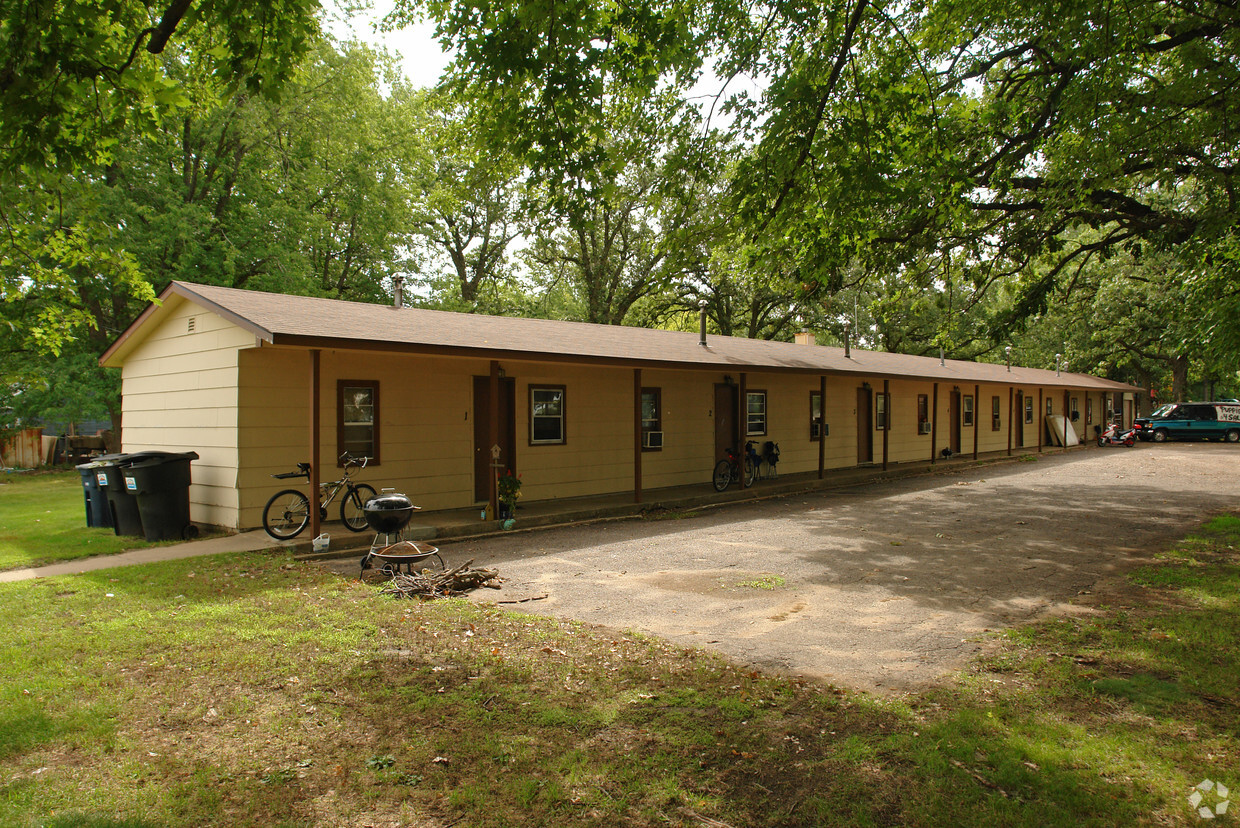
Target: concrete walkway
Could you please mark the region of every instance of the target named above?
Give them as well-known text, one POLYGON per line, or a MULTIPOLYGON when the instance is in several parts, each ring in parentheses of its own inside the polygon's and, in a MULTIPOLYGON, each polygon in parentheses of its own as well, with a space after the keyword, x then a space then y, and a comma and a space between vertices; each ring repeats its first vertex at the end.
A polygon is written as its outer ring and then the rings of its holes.
POLYGON ((263 531, 257 530, 237 534, 218 536, 166 546, 157 546, 114 554, 83 558, 40 567, 0 571, 0 583, 76 574, 103 569, 187 558, 206 555, 254 551, 282 546, 263 531))
MULTIPOLYGON (((1015 450, 1010 458, 1004 451, 981 455, 976 462, 968 454, 945 460, 892 464, 886 472, 879 465, 828 471, 820 481, 816 472, 784 475, 759 481, 751 488, 742 490, 735 484, 723 493, 715 492, 709 482, 647 491, 639 504, 630 493, 534 502, 519 506, 516 532, 608 519, 619 519, 659 510, 680 511, 745 502, 808 491, 827 490, 920 475, 946 473, 968 467, 1013 462, 1025 454, 1036 454, 1036 450, 1015 450)), ((95 570, 208 555, 276 549, 292 550, 302 560, 323 560, 356 556, 370 547, 374 536, 371 532, 351 533, 337 523, 327 523, 322 529, 330 534, 330 549, 324 553, 312 553, 309 531, 295 541, 277 541, 259 530, 81 559, 34 568, 0 571, 0 583, 84 573, 95 570)), ((408 539, 446 541, 506 534, 496 521, 481 521, 478 508, 418 513, 403 535, 408 539)), ((1062 453, 1066 449, 1046 448, 1042 454, 1062 453)))

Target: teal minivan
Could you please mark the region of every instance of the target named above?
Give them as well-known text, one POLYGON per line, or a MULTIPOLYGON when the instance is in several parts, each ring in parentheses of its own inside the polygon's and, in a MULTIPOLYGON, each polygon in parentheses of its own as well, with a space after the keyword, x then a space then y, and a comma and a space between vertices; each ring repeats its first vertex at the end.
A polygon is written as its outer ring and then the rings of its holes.
POLYGON ((1240 441, 1240 403, 1233 400, 1217 402, 1173 403, 1161 406, 1147 418, 1137 418, 1134 422, 1134 431, 1141 440, 1161 442, 1171 439, 1216 439, 1234 443, 1240 441))

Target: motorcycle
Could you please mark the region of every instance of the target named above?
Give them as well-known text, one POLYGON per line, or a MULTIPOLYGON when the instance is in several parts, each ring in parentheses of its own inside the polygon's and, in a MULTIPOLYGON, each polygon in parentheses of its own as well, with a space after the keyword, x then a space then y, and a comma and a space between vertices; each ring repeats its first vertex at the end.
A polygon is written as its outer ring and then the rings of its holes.
POLYGON ((1134 446, 1136 441, 1135 431, 1131 429, 1123 432, 1120 431, 1118 424, 1112 423, 1103 431, 1099 431, 1097 439, 1097 446, 1102 447, 1110 445, 1123 445, 1129 447, 1134 446))

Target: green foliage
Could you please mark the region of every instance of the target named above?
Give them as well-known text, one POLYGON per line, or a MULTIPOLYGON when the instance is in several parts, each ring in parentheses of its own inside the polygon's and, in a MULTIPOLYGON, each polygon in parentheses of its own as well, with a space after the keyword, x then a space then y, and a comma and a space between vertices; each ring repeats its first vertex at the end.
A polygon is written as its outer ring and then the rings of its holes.
MULTIPOLYGON (((838 338, 839 314, 829 308, 849 286, 866 294, 873 345, 921 353, 942 346, 953 356, 976 357, 992 352, 1071 293, 1083 269, 1116 251, 1163 256, 1188 300, 1176 320, 1201 322, 1200 351, 1208 362, 1224 362, 1240 340, 1233 198, 1235 137, 1238 31, 1235 8, 1222 2, 1174 7, 1148 0, 1119 7, 1096 0, 1067 9, 1009 0, 998 5, 940 0, 917 4, 775 5, 757 14, 745 4, 670 0, 612 9, 524 2, 495 10, 464 0, 404 0, 388 21, 394 25, 424 12, 437 20, 442 40, 457 49, 452 82, 481 102, 484 136, 515 151, 550 194, 599 202, 627 164, 598 140, 621 123, 609 105, 621 99, 631 111, 669 94, 706 97, 694 120, 702 137, 721 127, 736 161, 726 179, 727 224, 712 246, 745 251, 743 279, 771 286, 784 300, 781 313, 800 302, 795 285, 821 285, 825 317, 812 307, 791 313, 807 322, 824 321, 838 338), (692 87, 706 67, 717 96, 692 87)), ((769 326, 740 324, 739 307, 762 308, 761 291, 728 288, 723 273, 698 269, 698 292, 722 294, 713 316, 720 326, 754 333, 769 326)), ((692 288, 674 292, 662 307, 680 313, 692 288)), ((598 316, 586 301, 576 306, 588 319, 598 316)), ((642 311, 655 320, 665 311, 657 306, 642 311)))
POLYGON ((472 108, 445 94, 418 95, 417 110, 408 112, 406 129, 416 136, 402 145, 413 193, 412 220, 417 233, 413 240, 420 255, 414 262, 418 270, 418 280, 429 293, 427 304, 450 310, 502 313, 509 308, 503 293, 514 284, 508 260, 509 248, 519 234, 519 204, 523 191, 518 164, 508 151, 487 146, 479 137, 472 108))
POLYGON ((175 79, 166 74, 158 56, 169 43, 195 42, 208 71, 222 84, 272 92, 291 75, 317 28, 318 0, 214 0, 193 4, 123 0, 105 4, 75 0, 6 0, 0 6, 0 171, 4 179, 22 169, 63 175, 105 164, 125 132, 149 133, 188 99, 175 79))
POLYGON ((497 5, 399 0, 387 21, 393 28, 420 18, 425 10, 437 20, 441 40, 459 53, 450 85, 465 98, 486 102, 484 127, 494 146, 508 146, 529 163, 535 183, 556 188, 563 181, 606 181, 624 166, 598 140, 606 133, 605 95, 623 88, 653 93, 670 65, 688 77, 695 70, 697 45, 692 10, 681 2, 645 3, 634 6, 579 2, 565 8, 543 3, 497 5))

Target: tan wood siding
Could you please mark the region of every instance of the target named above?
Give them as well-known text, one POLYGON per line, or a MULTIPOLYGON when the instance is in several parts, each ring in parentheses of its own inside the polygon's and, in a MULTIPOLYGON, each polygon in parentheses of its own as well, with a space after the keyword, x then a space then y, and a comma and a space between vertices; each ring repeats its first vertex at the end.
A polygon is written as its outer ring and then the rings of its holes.
POLYGON ((123 419, 123 451, 161 450, 198 452, 200 458, 192 463, 191 517, 195 522, 232 528, 238 525, 237 465, 238 379, 238 355, 254 344, 253 336, 214 314, 180 301, 128 356, 122 369, 123 419))

